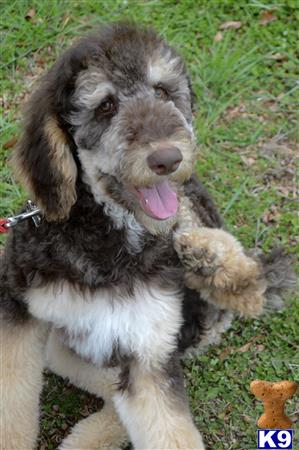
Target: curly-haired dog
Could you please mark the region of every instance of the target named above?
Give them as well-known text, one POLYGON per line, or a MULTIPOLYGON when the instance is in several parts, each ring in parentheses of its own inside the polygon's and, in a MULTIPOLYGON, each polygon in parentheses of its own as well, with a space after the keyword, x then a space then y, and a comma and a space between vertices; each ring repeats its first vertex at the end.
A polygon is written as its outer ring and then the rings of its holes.
MULTIPOLYGON (((184 285, 184 267, 173 246, 173 231, 181 207, 189 198, 192 209, 206 227, 221 228, 221 220, 208 194, 192 173, 195 156, 195 141, 192 128, 192 92, 183 62, 173 49, 150 29, 140 30, 130 25, 116 24, 103 28, 99 33, 82 40, 66 51, 41 82, 28 105, 24 133, 12 158, 18 174, 43 213, 43 221, 37 229, 31 220, 19 224, 9 236, 1 266, 1 381, 3 386, 1 402, 1 447, 7 450, 33 448, 38 432, 38 405, 42 382, 42 370, 46 365, 75 384, 106 399, 105 407, 78 424, 62 445, 63 449, 117 448, 130 439, 136 449, 204 449, 202 438, 193 423, 185 396, 179 360, 180 353, 189 347, 215 340, 230 322, 231 314, 201 299, 198 293, 184 285)), ((263 275, 271 292, 271 271, 277 271, 286 261, 277 254, 263 275)), ((275 295, 287 280, 287 270, 280 283, 276 284, 275 295)), ((210 301, 213 294, 205 289, 205 299, 210 301)))

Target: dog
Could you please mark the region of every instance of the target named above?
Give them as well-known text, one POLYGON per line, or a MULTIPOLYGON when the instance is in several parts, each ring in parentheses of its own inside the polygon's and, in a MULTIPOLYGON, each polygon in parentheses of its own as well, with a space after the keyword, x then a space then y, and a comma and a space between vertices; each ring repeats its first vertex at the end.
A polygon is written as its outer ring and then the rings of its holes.
MULTIPOLYGON (((173 234, 183 199, 189 200, 193 211, 207 228, 222 228, 222 220, 209 194, 193 173, 196 156, 196 142, 192 125, 193 92, 184 62, 174 49, 152 30, 122 23, 102 27, 100 31, 77 42, 63 54, 42 80, 26 108, 23 134, 11 159, 18 176, 42 212, 42 221, 37 228, 31 220, 20 223, 8 237, 1 265, 1 338, 2 395, 1 432, 3 449, 34 449, 38 431, 39 397, 42 387, 42 371, 45 366, 80 387, 105 399, 105 408, 78 423, 61 445, 61 449, 79 449, 119 448, 130 440, 136 449, 205 449, 203 440, 192 419, 184 389, 180 358, 183 353, 216 341, 232 321, 232 312, 202 299, 199 292, 185 285, 184 267, 173 245, 173 234)), ((282 254, 275 253, 263 261, 263 275, 267 282, 267 293, 280 299, 280 289, 288 285, 288 265, 282 254), (283 271, 282 279, 273 286, 273 274, 283 271)))

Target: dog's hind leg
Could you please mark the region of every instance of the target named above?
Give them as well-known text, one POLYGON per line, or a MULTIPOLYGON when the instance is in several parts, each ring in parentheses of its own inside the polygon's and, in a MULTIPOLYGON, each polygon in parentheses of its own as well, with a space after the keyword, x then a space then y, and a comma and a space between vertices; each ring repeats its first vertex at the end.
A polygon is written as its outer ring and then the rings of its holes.
POLYGON ((43 354, 47 331, 47 326, 30 318, 27 322, 14 325, 7 323, 1 324, 0 333, 0 385, 1 389, 0 430, 0 446, 1 450, 30 450, 34 448, 38 432, 39 410, 39 397, 42 387, 43 354))
POLYGON ((128 443, 127 433, 119 420, 113 404, 109 403, 104 405, 102 410, 93 414, 77 423, 72 430, 70 435, 66 438, 64 440, 59 448, 62 450, 94 450, 111 449, 115 450, 120 448, 128 443))
POLYGON ((204 445, 200 434, 193 422, 184 393, 183 380, 179 368, 179 364, 176 360, 163 369, 156 370, 143 368, 138 364, 130 369, 130 378, 126 390, 117 392, 114 397, 116 408, 133 444, 134 448, 139 450, 160 449, 166 450, 183 449, 191 449, 204 450, 204 445))
POLYGON ((55 373, 69 380, 72 384, 97 396, 104 398, 105 404, 102 410, 93 414, 77 423, 72 430, 70 435, 63 441, 60 447, 61 450, 90 449, 88 450, 113 449, 117 449, 128 442, 127 433, 119 420, 113 404, 111 402, 112 395, 115 390, 118 379, 117 372, 113 369, 107 369, 103 370, 99 369, 85 361, 61 342, 58 331, 53 329, 50 334, 46 349, 47 367, 55 373))

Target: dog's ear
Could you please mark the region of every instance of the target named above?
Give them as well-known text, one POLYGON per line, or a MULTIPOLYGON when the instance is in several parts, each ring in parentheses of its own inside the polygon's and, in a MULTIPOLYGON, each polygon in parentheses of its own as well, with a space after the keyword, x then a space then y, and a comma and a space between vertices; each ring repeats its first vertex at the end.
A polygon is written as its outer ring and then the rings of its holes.
POLYGON ((40 89, 34 94, 28 105, 25 115, 27 124, 25 125, 23 134, 12 156, 11 161, 17 177, 29 192, 33 200, 41 209, 46 219, 50 221, 62 221, 68 218, 70 210, 76 199, 76 189, 77 167, 71 152, 67 133, 60 124, 57 113, 51 104, 52 97, 47 89, 43 89, 42 84, 40 89))

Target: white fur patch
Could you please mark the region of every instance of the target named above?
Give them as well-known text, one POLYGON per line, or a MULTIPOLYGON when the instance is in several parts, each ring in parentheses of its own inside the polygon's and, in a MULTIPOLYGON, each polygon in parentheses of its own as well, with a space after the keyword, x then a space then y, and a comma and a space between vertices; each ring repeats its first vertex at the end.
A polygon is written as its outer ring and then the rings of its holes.
POLYGON ((140 284, 136 285, 134 297, 112 296, 112 291, 102 289, 93 294, 83 294, 74 289, 69 283, 65 282, 58 285, 50 285, 44 288, 32 289, 26 294, 30 313, 39 319, 52 323, 55 327, 66 329, 69 334, 70 346, 81 356, 90 360, 99 367, 111 356, 116 345, 125 354, 134 355, 144 366, 161 364, 176 347, 176 336, 182 323, 181 310, 181 298, 177 292, 140 284))
POLYGON ((156 84, 164 80, 168 81, 177 78, 180 74, 177 69, 180 65, 181 60, 178 56, 173 58, 169 50, 167 53, 163 55, 159 52, 153 57, 148 66, 148 78, 152 84, 156 84))

